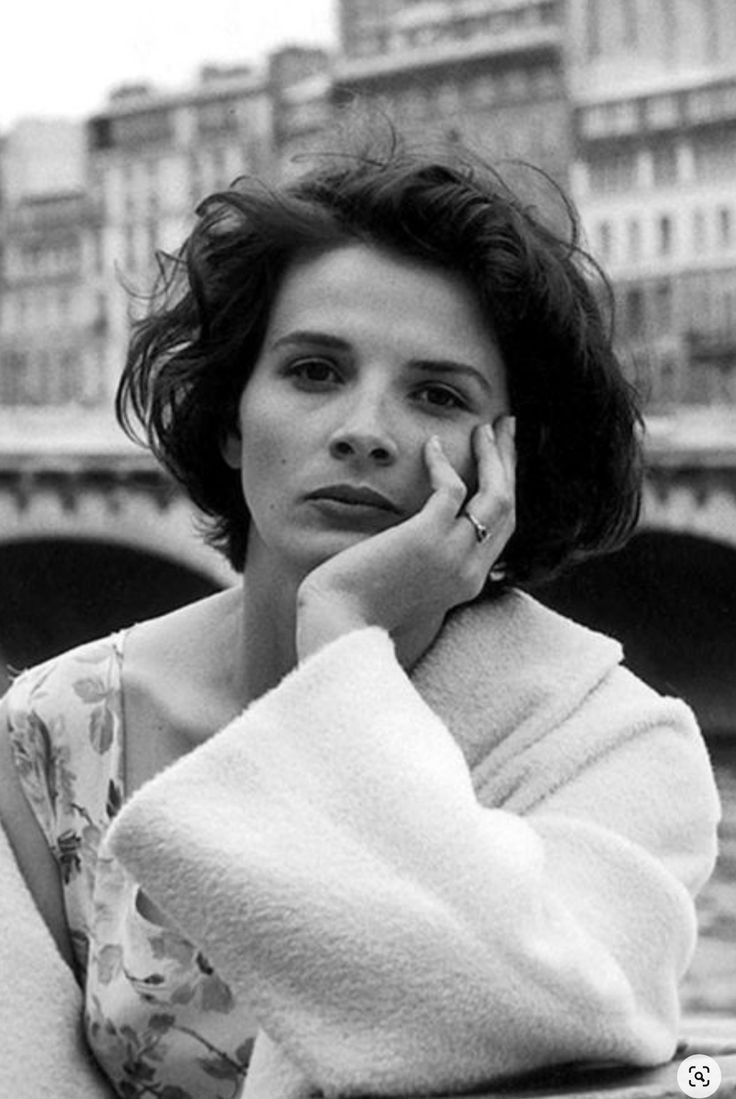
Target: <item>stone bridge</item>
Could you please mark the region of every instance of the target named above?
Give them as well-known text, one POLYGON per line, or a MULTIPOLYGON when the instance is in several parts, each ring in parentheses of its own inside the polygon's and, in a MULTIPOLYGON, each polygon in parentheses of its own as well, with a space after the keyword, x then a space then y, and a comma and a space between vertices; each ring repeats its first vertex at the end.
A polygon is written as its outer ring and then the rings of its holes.
MULTIPOLYGON (((0 646, 10 664, 23 665, 91 636, 154 614, 232 583, 236 578, 222 558, 202 542, 191 507, 144 451, 129 444, 112 424, 77 416, 64 423, 40 413, 3 424, 0 445, 0 646)), ((712 729, 736 729, 736 504, 736 416, 694 413, 671 421, 660 419, 649 424, 644 505, 639 533, 622 553, 583 564, 574 574, 547 585, 538 595, 555 607, 623 639, 631 666, 659 687, 686 694, 712 729)))

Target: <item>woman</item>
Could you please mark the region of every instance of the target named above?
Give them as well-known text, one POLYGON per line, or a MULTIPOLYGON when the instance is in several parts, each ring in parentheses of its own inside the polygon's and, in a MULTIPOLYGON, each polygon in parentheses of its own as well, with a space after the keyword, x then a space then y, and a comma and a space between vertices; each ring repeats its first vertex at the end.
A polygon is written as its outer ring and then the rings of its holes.
POLYGON ((273 193, 250 179, 206 201, 158 308, 135 332, 117 403, 123 423, 141 420, 153 448, 209 518, 209 536, 243 577, 233 589, 59 658, 18 678, 3 705, 18 778, 4 766, 2 815, 37 905, 85 989, 86 1039, 119 1095, 209 1096, 239 1094, 259 1030, 245 1095, 384 1094, 460 1090, 547 1065, 573 1061, 664 1062, 675 1052, 678 986, 695 944, 693 898, 713 869, 718 804, 705 751, 689 710, 679 701, 661 698, 623 668, 618 644, 548 612, 519 589, 586 555, 618 546, 635 525, 639 501, 638 415, 574 240, 560 239, 491 172, 456 150, 437 157, 396 144, 384 153, 323 158, 303 177, 273 193))

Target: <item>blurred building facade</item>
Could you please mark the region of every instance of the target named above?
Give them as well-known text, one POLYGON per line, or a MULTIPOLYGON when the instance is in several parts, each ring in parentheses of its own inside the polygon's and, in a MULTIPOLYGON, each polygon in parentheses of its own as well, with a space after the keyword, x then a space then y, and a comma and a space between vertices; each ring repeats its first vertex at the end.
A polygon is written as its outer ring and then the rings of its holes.
POLYGON ((341 45, 333 71, 333 96, 338 104, 356 95, 380 103, 407 131, 462 137, 491 152, 494 160, 521 159, 535 164, 566 183, 571 149, 570 116, 565 77, 565 6, 561 0, 384 0, 380 4, 362 0, 339 0, 341 45))
POLYGON ((318 146, 333 118, 332 83, 330 56, 326 50, 314 48, 286 47, 270 55, 268 68, 273 122, 273 171, 277 177, 284 179, 300 172, 301 157, 318 146))
POLYGON ((101 347, 94 296, 88 274, 94 267, 94 214, 87 186, 84 127, 59 120, 23 122, 4 140, 0 162, 1 195, 0 224, 2 265, 0 287, 0 405, 56 406, 63 404, 95 405, 102 397, 100 362, 101 347))
POLYGON ((178 94, 163 95, 146 86, 123 87, 111 94, 108 107, 88 121, 88 195, 96 214, 97 239, 92 250, 98 261, 87 276, 96 296, 100 329, 105 332, 105 359, 101 366, 109 400, 124 359, 130 319, 138 304, 143 307, 155 279, 157 251, 176 251, 190 228, 194 210, 205 195, 222 188, 243 172, 261 172, 270 166, 271 111, 267 85, 261 75, 247 68, 204 66, 195 85, 178 94))
POLYGON ((574 108, 575 151, 572 169, 573 190, 592 250, 615 284, 619 341, 648 394, 652 409, 665 409, 684 404, 736 405, 736 7, 728 0, 669 0, 646 4, 632 0, 571 0, 569 82, 574 108))
POLYGON ((379 103, 409 131, 470 139, 496 162, 516 158, 537 164, 572 189, 590 247, 615 282, 619 340, 656 408, 685 403, 736 403, 736 7, 731 0, 338 0, 339 40, 336 52, 295 45, 275 51, 260 68, 203 66, 195 84, 174 94, 139 85, 117 89, 84 127, 22 122, 0 145, 0 405, 109 406, 127 345, 131 313, 153 287, 157 250, 172 251, 182 242, 200 198, 246 172, 279 179, 301 170, 300 155, 317 146, 344 103, 356 97, 379 103))

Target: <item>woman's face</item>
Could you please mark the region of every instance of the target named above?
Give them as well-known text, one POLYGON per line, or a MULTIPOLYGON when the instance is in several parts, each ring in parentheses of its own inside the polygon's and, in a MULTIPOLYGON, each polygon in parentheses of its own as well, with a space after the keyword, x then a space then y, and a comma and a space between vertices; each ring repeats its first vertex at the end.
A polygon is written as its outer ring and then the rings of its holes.
POLYGON ((508 411, 506 376, 500 353, 472 291, 459 276, 377 248, 355 244, 296 262, 287 272, 273 308, 261 353, 242 395, 239 408, 239 433, 227 437, 223 455, 230 466, 240 469, 244 496, 251 518, 247 556, 249 570, 261 559, 300 577, 337 552, 418 512, 431 491, 423 456, 424 442, 435 433, 452 464, 471 489, 476 478, 470 440, 474 427, 508 411))

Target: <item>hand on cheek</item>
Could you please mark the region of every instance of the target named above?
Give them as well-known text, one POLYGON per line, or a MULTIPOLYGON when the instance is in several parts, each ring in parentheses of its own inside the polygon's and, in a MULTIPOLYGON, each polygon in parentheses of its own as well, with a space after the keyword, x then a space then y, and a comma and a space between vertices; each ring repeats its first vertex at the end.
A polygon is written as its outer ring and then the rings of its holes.
POLYGON ((308 575, 299 589, 297 612, 297 647, 301 657, 349 630, 375 624, 389 631, 398 645, 409 636, 431 638, 451 607, 477 598, 514 528, 514 477, 513 424, 508 416, 495 424, 476 427, 468 460, 473 470, 466 483, 444 451, 436 435, 424 444, 424 457, 431 490, 423 507, 412 517, 335 555, 308 575), (488 529, 488 536, 479 540, 478 529, 488 529), (477 523, 472 523, 465 512, 471 512, 477 523))

